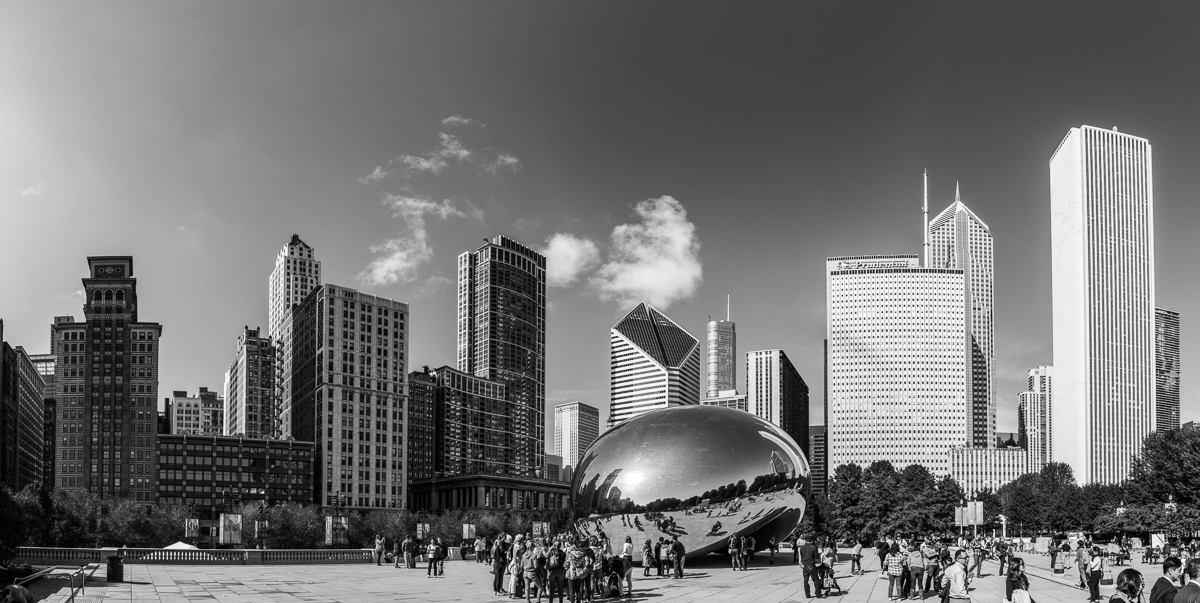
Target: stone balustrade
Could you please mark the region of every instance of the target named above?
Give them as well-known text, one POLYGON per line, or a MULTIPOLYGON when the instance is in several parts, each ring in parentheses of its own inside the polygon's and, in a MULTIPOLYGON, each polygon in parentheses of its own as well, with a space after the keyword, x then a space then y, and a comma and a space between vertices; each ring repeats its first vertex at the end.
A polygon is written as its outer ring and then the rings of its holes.
POLYGON ((215 565, 261 565, 370 563, 374 561, 372 549, 309 549, 305 550, 209 549, 105 548, 89 548, 18 547, 15 562, 39 565, 85 565, 93 563, 107 563, 106 556, 121 554, 126 564, 215 565))

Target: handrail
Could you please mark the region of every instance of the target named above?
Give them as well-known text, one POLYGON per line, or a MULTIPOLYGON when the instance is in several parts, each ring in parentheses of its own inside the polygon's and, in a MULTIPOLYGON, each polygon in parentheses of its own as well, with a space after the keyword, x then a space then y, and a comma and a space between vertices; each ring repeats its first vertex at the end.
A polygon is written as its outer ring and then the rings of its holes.
POLYGON ((16 579, 14 581, 14 585, 22 585, 37 579, 57 569, 57 566, 52 566, 25 577, 16 579))
POLYGON ((72 603, 74 602, 76 591, 74 584, 74 578, 76 574, 80 575, 81 580, 79 588, 79 594, 86 595, 85 589, 87 576, 82 575, 87 566, 82 566, 68 576, 69 580, 69 585, 71 589, 69 600, 72 603))

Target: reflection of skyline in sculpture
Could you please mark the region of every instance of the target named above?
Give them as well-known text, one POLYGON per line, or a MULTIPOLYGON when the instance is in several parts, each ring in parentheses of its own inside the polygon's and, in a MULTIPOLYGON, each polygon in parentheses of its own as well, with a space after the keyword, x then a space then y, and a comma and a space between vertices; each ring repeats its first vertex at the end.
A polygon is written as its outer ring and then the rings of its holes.
POLYGON ((593 515, 577 525, 586 536, 602 532, 616 543, 628 535, 638 543, 650 538, 679 536, 692 557, 716 550, 731 535, 754 535, 763 547, 770 536, 782 541, 802 518, 809 479, 808 462, 796 442, 782 429, 750 413, 720 407, 688 406, 657 410, 634 418, 604 434, 583 454, 572 487, 574 506, 593 515))

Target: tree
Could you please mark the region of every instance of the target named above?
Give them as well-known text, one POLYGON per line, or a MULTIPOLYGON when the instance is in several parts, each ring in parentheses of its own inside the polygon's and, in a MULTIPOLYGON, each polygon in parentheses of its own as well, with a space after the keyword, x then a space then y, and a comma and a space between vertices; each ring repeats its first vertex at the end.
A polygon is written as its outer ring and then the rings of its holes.
POLYGON ((1075 481, 1072 468, 1068 464, 1052 462, 1043 467, 1033 484, 1033 494, 1041 510, 1039 523, 1052 531, 1061 531, 1079 527, 1075 517, 1074 508, 1077 503, 1079 489, 1075 481))
POLYGON ((811 496, 807 503, 802 521, 797 528, 797 532, 802 535, 831 535, 828 519, 828 512, 829 502, 825 496, 819 493, 811 496))
POLYGON ((859 536, 860 539, 879 539, 887 533, 888 517, 896 503, 900 488, 900 478, 889 461, 883 460, 872 463, 863 474, 861 497, 858 507, 863 523, 859 536))
POLYGON ((852 463, 838 466, 828 484, 828 493, 827 526, 840 538, 862 538, 862 529, 864 524, 858 510, 862 494, 862 468, 852 463))
POLYGON ((1200 505, 1200 477, 1194 469, 1200 465, 1200 430, 1182 429, 1152 432, 1144 438, 1141 453, 1133 459, 1129 480, 1130 491, 1143 502, 1155 501, 1160 503, 1173 502, 1188 505, 1200 505))

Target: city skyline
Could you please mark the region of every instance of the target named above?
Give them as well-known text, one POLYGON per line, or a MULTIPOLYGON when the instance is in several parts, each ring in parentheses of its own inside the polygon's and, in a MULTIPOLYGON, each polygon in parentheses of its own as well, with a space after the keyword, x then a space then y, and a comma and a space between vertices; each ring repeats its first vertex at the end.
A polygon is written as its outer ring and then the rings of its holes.
MULTIPOLYGON (((389 7, 354 14, 331 6, 297 4, 295 24, 283 26, 262 6, 76 6, 69 10, 16 2, 0 8, 0 63, 13 75, 0 114, 14 116, 1 135, 0 199, 14 249, 38 249, 39 261, 3 265, 0 310, 9 340, 34 354, 48 352, 47 329, 56 315, 82 316, 78 264, 84 256, 131 255, 138 261, 139 295, 163 329, 159 393, 219 384, 242 325, 271 325, 263 300, 276 253, 294 232, 316 248, 328 280, 413 305, 411 366, 455 363, 454 256, 485 237, 504 234, 551 257, 547 294, 545 409, 575 399, 608 412, 607 331, 642 296, 695 335, 730 291, 737 299, 741 349, 785 349, 811 387, 810 416, 821 416, 824 257, 918 248, 913 229, 921 198, 921 172, 928 167, 932 207, 952 202, 955 183, 995 235, 995 390, 999 431, 1016 431, 1016 407, 1028 367, 1051 364, 1049 156, 1068 129, 1083 123, 1135 133, 1155 145, 1155 253, 1158 275, 1187 274, 1200 245, 1186 234, 1200 225, 1197 122, 1187 101, 1198 84, 1173 77, 1177 57, 1194 55, 1197 43, 1183 28, 1197 8, 1048 5, 1033 24, 1024 6, 749 7, 733 15, 706 5, 540 7, 529 13, 484 5, 389 7), (1105 35, 1156 41, 1136 48, 1100 49, 1086 41, 1105 35), (430 52, 448 31, 462 38, 453 52, 430 52), (185 294, 198 284, 220 284, 220 295, 185 294), (607 112, 619 98, 637 95, 640 103, 607 112), (695 18, 673 28, 681 10, 695 18), (123 227, 137 236, 113 238, 123 227)), ((1160 278, 1155 304, 1181 313, 1180 366, 1193 366, 1200 337, 1190 336, 1200 286, 1191 279, 1160 278)), ((1180 392, 1182 422, 1200 420, 1200 383, 1183 375, 1180 392)))

